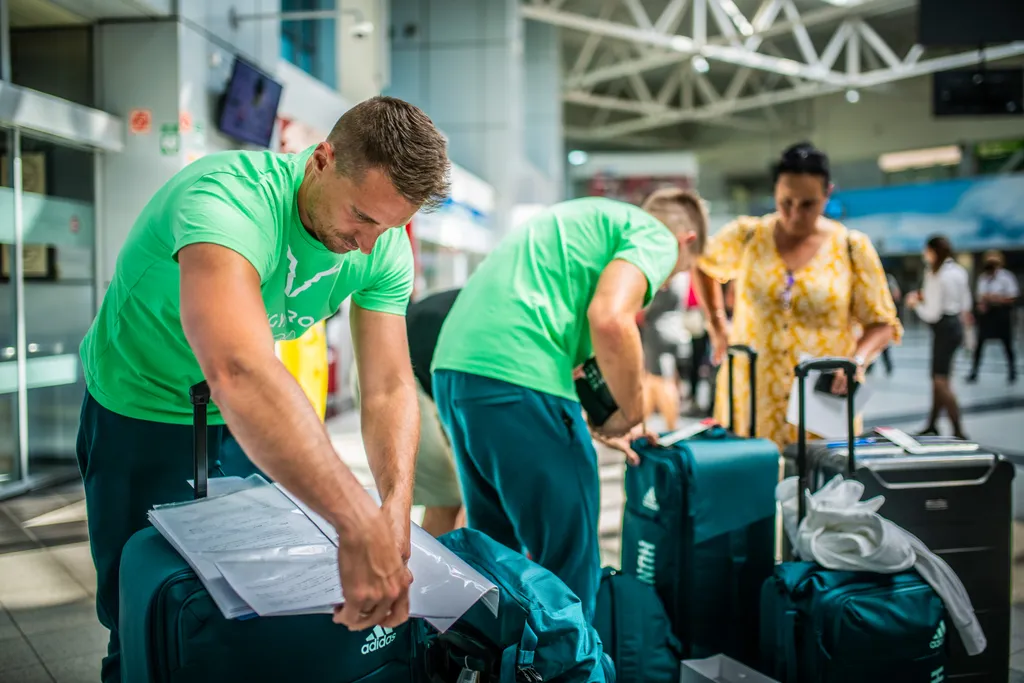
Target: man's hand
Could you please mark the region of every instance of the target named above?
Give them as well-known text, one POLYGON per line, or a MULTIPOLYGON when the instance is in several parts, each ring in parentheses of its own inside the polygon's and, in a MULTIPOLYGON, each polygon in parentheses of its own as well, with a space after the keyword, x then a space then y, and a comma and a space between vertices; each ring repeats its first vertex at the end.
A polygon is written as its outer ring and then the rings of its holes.
POLYGON ((343 624, 353 631, 363 630, 378 625, 394 628, 405 622, 409 616, 409 587, 412 581, 412 576, 398 550, 398 545, 383 511, 377 510, 369 513, 362 524, 351 533, 339 536, 338 555, 339 572, 344 594, 344 605, 334 607, 334 623, 343 624))
POLYGON ((593 437, 600 443, 608 447, 623 453, 628 465, 633 466, 639 465, 640 461, 640 456, 632 449, 632 445, 636 440, 644 439, 648 442, 653 442, 657 440, 657 435, 647 429, 645 424, 640 424, 633 428, 627 435, 619 437, 607 437, 597 432, 592 432, 593 437))

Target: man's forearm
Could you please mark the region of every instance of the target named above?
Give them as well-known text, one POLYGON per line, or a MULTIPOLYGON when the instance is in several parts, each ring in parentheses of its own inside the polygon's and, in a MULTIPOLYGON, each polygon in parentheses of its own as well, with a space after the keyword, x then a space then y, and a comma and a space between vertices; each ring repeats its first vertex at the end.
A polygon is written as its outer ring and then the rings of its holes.
POLYGON ((408 383, 402 383, 389 392, 361 396, 361 422, 364 445, 370 467, 383 501, 397 501, 404 505, 411 505, 416 455, 420 429, 418 404, 415 387, 408 383))
POLYGON ((640 334, 633 318, 595 322, 591 320, 591 339, 595 356, 609 390, 623 415, 632 424, 642 422, 644 413, 642 381, 643 373, 643 354, 640 334))
POLYGON ((236 363, 230 372, 210 373, 208 378, 212 399, 221 411, 231 432, 254 463, 335 526, 341 536, 362 525, 361 520, 376 509, 371 499, 334 450, 326 431, 301 388, 284 366, 274 359, 258 363, 236 363))

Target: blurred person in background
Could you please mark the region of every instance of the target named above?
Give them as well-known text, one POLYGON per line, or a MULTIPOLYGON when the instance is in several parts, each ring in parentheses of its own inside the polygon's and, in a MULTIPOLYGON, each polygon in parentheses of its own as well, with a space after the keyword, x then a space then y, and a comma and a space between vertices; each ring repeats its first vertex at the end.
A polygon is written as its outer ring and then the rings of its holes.
POLYGON ((668 430, 675 430, 679 415, 679 398, 675 362, 680 344, 684 342, 683 325, 679 312, 680 295, 667 281, 655 294, 649 306, 643 311, 642 324, 640 328, 645 368, 644 390, 648 416, 658 411, 664 419, 668 430), (665 363, 665 357, 671 357, 672 363, 665 363))
MULTIPOLYGON (((704 254, 698 261, 695 280, 708 323, 715 365, 722 363, 728 343, 750 345, 760 353, 757 364, 757 435, 774 440, 781 448, 795 440, 797 430, 785 420, 795 367, 805 353, 813 357, 840 356, 854 360, 862 381, 864 368, 889 344, 901 340, 902 330, 880 260, 869 238, 821 215, 832 188, 827 156, 809 144, 799 144, 786 149, 773 168, 777 212, 760 217, 741 217, 710 237, 704 254), (734 281, 735 304, 731 329, 727 328, 721 282, 734 281)), ((749 414, 748 364, 745 358, 737 358, 734 388, 737 432, 748 434, 749 414)), ((714 417, 723 424, 728 420, 727 373, 719 372, 714 417)), ((832 392, 845 395, 848 380, 840 370, 834 377, 832 392)))
MULTIPOLYGON (((421 527, 433 536, 438 537, 464 525, 464 515, 459 484, 450 444, 439 419, 434 399, 430 368, 441 328, 461 289, 456 288, 435 293, 410 303, 406 313, 406 326, 413 373, 416 379, 420 426, 414 477, 412 504, 426 507, 421 527)), ((353 372, 350 377, 351 389, 356 408, 360 406, 358 373, 353 372)))
POLYGON ((715 380, 712 371, 710 341, 705 320, 692 276, 688 281, 687 294, 684 307, 686 327, 690 334, 692 351, 687 373, 690 390, 690 413, 694 415, 708 416, 713 412, 714 398, 713 384, 715 380), (706 373, 712 387, 709 404, 705 408, 700 405, 698 392, 701 380, 706 373))
POLYGON ((933 333, 931 366, 932 388, 932 405, 927 424, 919 436, 939 435, 937 421, 944 409, 952 424, 954 436, 964 438, 959 407, 950 383, 950 374, 955 354, 964 341, 964 326, 972 304, 968 272, 954 259, 951 244, 946 237, 937 234, 927 241, 922 254, 926 267, 922 289, 907 294, 906 305, 916 313, 921 320, 930 325, 933 333))
POLYGON ((689 269, 705 244, 707 214, 697 194, 685 190, 663 189, 655 191, 640 207, 604 198, 590 197, 561 202, 536 215, 506 236, 470 276, 442 327, 433 363, 433 386, 440 417, 451 440, 461 483, 468 524, 517 552, 525 552, 564 581, 580 599, 586 619, 593 618, 601 571, 599 539, 600 483, 594 437, 625 452, 624 438, 644 434, 644 358, 636 316, 671 276, 689 269), (593 357, 618 408, 599 428, 585 421, 574 381, 575 370, 593 357))
POLYGON ((996 250, 988 250, 983 257, 983 269, 976 283, 975 316, 977 327, 977 339, 974 351, 972 369, 966 381, 974 383, 977 379, 984 343, 989 340, 997 340, 1003 343, 1008 365, 1008 381, 1013 384, 1017 377, 1013 344, 1014 307, 1020 295, 1019 283, 1014 275, 1004 267, 1004 255, 996 250))

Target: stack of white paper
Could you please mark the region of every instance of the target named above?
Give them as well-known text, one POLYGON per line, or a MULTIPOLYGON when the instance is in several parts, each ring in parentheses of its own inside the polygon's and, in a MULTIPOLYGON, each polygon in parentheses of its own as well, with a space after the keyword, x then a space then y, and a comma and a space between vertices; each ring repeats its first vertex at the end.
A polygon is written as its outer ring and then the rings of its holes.
MULTIPOLYGON (((338 537, 332 526, 285 490, 256 476, 243 480, 236 478, 209 479, 210 497, 200 500, 157 507, 149 513, 150 521, 191 566, 225 616, 231 619, 249 615, 274 616, 330 612, 345 600, 338 572, 338 537)), ((411 557, 408 565, 414 579, 410 590, 410 615, 426 619, 443 633, 480 599, 497 615, 497 587, 414 523, 411 529, 411 557)))

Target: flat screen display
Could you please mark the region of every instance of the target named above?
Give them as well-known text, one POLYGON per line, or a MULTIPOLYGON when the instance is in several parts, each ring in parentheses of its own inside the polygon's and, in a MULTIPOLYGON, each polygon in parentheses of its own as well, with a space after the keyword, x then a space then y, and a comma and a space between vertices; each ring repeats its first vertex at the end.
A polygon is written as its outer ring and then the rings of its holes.
POLYGON ((225 134, 236 139, 264 147, 268 147, 271 143, 279 105, 283 89, 282 85, 260 70, 241 59, 236 59, 233 66, 232 74, 223 97, 218 127, 225 134))

